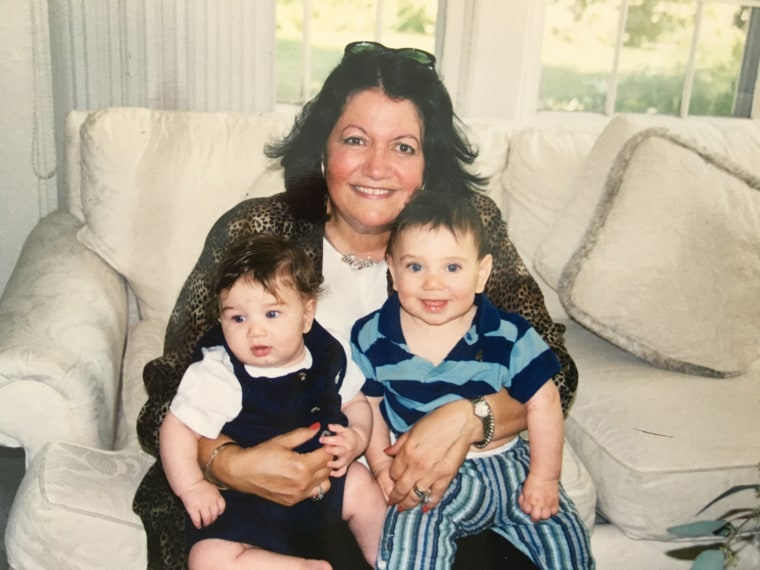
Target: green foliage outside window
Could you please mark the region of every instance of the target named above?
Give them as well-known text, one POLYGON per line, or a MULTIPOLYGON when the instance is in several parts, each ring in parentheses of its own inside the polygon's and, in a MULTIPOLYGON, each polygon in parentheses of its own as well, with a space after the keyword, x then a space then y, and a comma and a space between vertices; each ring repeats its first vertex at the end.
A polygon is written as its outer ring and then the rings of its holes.
MULTIPOLYGON (((614 36, 617 28, 620 2, 616 0, 549 0, 539 100, 539 109, 604 112, 614 49, 614 36)), ((691 44, 697 4, 694 0, 639 0, 630 2, 621 56, 614 112, 648 112, 664 114, 679 114, 681 107, 681 100, 689 49, 691 44)), ((705 6, 688 114, 732 116, 734 100, 750 12, 749 8, 725 3, 705 6)))
MULTIPOLYGON (((620 0, 548 0, 538 106, 540 110, 604 111, 620 4, 620 0)), ((680 113, 685 73, 697 2, 693 0, 631 0, 629 8, 614 112, 680 113)), ((305 95, 300 91, 303 75, 301 36, 303 25, 303 0, 277 0, 276 90, 278 102, 298 104, 318 91, 323 80, 340 58, 344 44, 360 39, 375 39, 377 0, 321 0, 312 2, 311 41, 312 45, 310 83, 305 95)), ((706 6, 688 114, 726 116, 732 114, 749 15, 748 7, 724 3, 706 6)), ((381 41, 392 46, 412 46, 433 51, 437 0, 385 0, 381 41)))
MULTIPOLYGON (((312 2, 311 41, 311 78, 306 97, 317 92, 327 74, 338 63, 346 43, 358 40, 375 40, 377 0, 320 0, 312 2)), ((303 0, 278 0, 276 23, 276 90, 278 103, 301 103, 302 59, 303 0)), ((437 11, 437 0, 385 0, 383 5, 381 42, 394 47, 410 46, 434 52, 434 36, 437 11)))

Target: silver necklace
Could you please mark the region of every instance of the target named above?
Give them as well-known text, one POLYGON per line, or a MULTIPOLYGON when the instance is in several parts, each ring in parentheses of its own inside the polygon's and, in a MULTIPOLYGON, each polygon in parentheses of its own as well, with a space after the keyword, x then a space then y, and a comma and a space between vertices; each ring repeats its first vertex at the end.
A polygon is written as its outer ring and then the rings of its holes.
POLYGON ((341 261, 345 263, 350 267, 355 270, 361 270, 367 268, 372 267, 378 264, 379 262, 372 259, 370 257, 362 258, 357 257, 353 252, 350 252, 345 254, 341 257, 341 261))

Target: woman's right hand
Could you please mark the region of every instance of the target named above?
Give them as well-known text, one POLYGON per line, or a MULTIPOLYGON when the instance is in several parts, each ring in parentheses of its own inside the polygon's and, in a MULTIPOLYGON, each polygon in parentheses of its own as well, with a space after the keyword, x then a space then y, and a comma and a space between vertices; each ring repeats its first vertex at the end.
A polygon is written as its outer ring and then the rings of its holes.
MULTIPOLYGON (((320 486, 323 493, 330 488, 329 476, 330 470, 327 465, 331 458, 322 447, 304 455, 292 450, 312 438, 319 427, 315 428, 299 428, 258 445, 246 449, 235 446, 228 446, 213 459, 212 473, 219 482, 241 492, 253 494, 285 506, 291 506, 306 499, 317 497, 320 486)), ((199 461, 202 466, 206 465, 211 452, 221 444, 231 439, 221 436, 214 441, 202 437, 199 441, 199 461)))

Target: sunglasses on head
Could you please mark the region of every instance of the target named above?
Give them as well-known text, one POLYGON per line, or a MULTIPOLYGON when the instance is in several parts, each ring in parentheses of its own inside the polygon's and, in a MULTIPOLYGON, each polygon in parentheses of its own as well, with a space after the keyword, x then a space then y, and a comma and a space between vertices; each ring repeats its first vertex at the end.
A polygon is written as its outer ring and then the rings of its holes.
POLYGON ((436 60, 434 56, 428 52, 420 49, 407 47, 401 48, 389 48, 380 43, 372 41, 358 41, 349 43, 345 46, 344 57, 351 55, 386 53, 397 53, 407 58, 417 62, 433 70, 436 60))

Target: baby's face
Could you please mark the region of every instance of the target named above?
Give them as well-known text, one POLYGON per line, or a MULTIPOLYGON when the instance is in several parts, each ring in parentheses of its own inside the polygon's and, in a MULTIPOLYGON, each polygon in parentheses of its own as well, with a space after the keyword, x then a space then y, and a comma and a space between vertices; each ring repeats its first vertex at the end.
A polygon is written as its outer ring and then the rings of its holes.
POLYGON ((474 236, 470 233, 455 235, 445 227, 431 228, 427 226, 408 227, 399 235, 387 260, 392 275, 394 288, 398 293, 403 310, 411 317, 428 325, 441 325, 467 318, 476 294, 483 291, 491 269, 491 255, 480 258, 474 236))
POLYGON ((309 331, 313 321, 316 303, 314 299, 306 299, 288 283, 280 281, 276 283, 277 296, 266 290, 261 284, 242 277, 220 295, 220 321, 224 336, 231 350, 240 361, 247 365, 261 367, 285 367, 299 362, 305 354, 303 334, 309 331))

